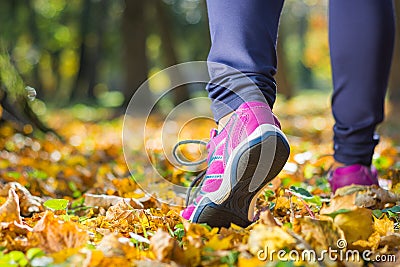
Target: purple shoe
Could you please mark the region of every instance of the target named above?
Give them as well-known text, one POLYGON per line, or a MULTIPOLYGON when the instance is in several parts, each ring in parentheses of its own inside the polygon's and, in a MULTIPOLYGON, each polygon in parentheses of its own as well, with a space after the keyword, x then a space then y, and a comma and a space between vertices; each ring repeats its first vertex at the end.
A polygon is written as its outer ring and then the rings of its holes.
POLYGON ((267 104, 259 102, 246 102, 235 111, 223 130, 219 134, 215 129, 211 131, 211 139, 207 145, 208 155, 208 167, 204 177, 200 177, 202 181, 194 200, 182 213, 183 218, 199 223, 206 223, 214 227, 229 227, 231 223, 244 227, 252 223, 255 203, 259 193, 282 169, 288 158, 290 149, 287 139, 281 130, 279 122, 267 104))
POLYGON ((334 171, 329 172, 328 176, 328 180, 330 184, 332 192, 335 193, 337 189, 354 184, 355 185, 363 185, 367 186, 374 185, 378 185, 378 176, 377 171, 374 167, 370 167, 359 164, 356 164, 348 166, 336 168, 334 171))

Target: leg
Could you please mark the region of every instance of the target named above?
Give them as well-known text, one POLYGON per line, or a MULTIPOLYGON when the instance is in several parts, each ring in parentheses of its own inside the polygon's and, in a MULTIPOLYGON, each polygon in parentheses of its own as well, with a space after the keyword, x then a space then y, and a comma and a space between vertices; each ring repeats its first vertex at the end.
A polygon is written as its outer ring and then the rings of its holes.
POLYGON ((336 161, 349 165, 355 164, 370 165, 374 149, 378 142, 379 137, 375 134, 375 128, 384 118, 384 101, 393 50, 394 36, 394 18, 392 0, 330 0, 329 5, 329 26, 331 61, 332 67, 334 90, 332 101, 332 110, 336 122, 334 128, 334 148, 336 161))
POLYGON ((208 61, 227 65, 227 68, 223 68, 219 65, 209 64, 209 69, 211 80, 208 86, 209 95, 213 102, 212 107, 216 121, 239 107, 243 102, 254 101, 267 102, 272 109, 275 100, 276 86, 273 76, 276 72, 276 44, 278 27, 280 15, 284 0, 251 0, 241 1, 211 0, 207 2, 212 46, 209 54, 208 61), (233 70, 233 68, 245 74, 247 79, 233 70))
POLYGON ((191 202, 189 197, 187 203, 193 202, 181 213, 183 217, 199 223, 207 223, 212 226, 229 227, 231 223, 245 227, 252 223, 254 215, 254 208, 257 197, 262 190, 282 169, 289 155, 289 145, 277 119, 272 113, 271 108, 275 100, 276 86, 273 77, 276 71, 276 54, 275 50, 279 18, 284 0, 209 0, 208 5, 212 43, 208 64, 211 80, 208 86, 209 95, 213 100, 212 108, 216 120, 223 124, 221 118, 232 112, 231 117, 220 131, 212 130, 211 139, 207 145, 208 155, 208 165, 199 187, 191 202))

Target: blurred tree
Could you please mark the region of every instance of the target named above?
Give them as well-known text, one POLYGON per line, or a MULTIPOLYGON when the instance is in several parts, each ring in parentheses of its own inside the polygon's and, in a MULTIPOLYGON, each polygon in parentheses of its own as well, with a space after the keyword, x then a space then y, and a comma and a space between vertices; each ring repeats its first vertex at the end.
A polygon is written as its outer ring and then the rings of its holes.
MULTIPOLYGON (((103 105, 100 100, 109 97, 108 91, 119 90, 124 96, 126 106, 137 88, 145 81, 150 74, 177 63, 195 60, 206 60, 210 42, 205 4, 205 0, 154 0, 148 1, 126 0, 60 0, 56 1, 36 0, 14 0, 12 1, 0 1, 0 39, 10 59, 25 83, 37 89, 39 98, 43 99, 46 104, 68 105, 70 100, 103 105)), ((293 93, 292 87, 300 88, 317 86, 326 85, 320 81, 328 80, 327 57, 325 41, 326 26, 324 22, 326 5, 325 1, 287 0, 285 7, 288 13, 282 16, 281 41, 278 48, 279 58, 279 71, 277 76, 279 91, 290 97, 293 93)), ((179 87, 171 96, 171 102, 178 103, 187 98, 193 92, 179 87)), ((205 86, 186 86, 192 90, 202 90, 205 86)), ((152 96, 149 91, 144 101, 150 101, 152 96)))
POLYGON ((0 123, 5 123, 3 122, 11 123, 15 129, 26 134, 31 134, 34 130, 44 132, 51 132, 61 139, 63 138, 44 124, 32 110, 28 102, 29 100, 33 100, 36 96, 36 91, 32 88, 26 86, 10 59, 8 55, 1 51, 0 56, 0 123))
POLYGON ((79 51, 80 54, 79 59, 79 68, 75 83, 71 90, 71 100, 75 100, 84 98, 93 99, 95 98, 94 89, 98 81, 97 77, 98 75, 98 66, 102 53, 102 45, 104 42, 104 32, 107 19, 107 13, 109 2, 108 0, 99 0, 96 2, 89 0, 83 0, 83 6, 80 18, 80 23, 79 38, 81 41, 79 51))
POLYGON ((282 24, 279 31, 279 39, 277 43, 278 70, 277 71, 276 77, 278 92, 284 96, 288 99, 292 97, 294 92, 293 86, 289 78, 288 72, 290 74, 287 57, 287 53, 285 53, 285 49, 284 45, 287 41, 287 36, 286 27, 282 24))
MULTIPOLYGON (((164 63, 167 67, 173 66, 179 63, 178 58, 175 47, 174 40, 175 39, 172 33, 172 25, 170 16, 169 12, 170 8, 162 1, 158 0, 151 1, 155 6, 159 33, 161 38, 162 56, 164 63)), ((189 91, 187 86, 183 85, 176 89, 178 90, 173 90, 173 104, 177 105, 188 99, 189 99, 189 91)), ((183 74, 177 73, 178 76, 183 74)), ((179 80, 183 80, 178 77, 177 78, 179 80)))
MULTIPOLYGON (((125 99, 123 107, 126 107, 133 95, 142 83, 147 80, 148 70, 148 64, 146 54, 147 24, 147 20, 146 16, 147 12, 148 1, 139 1, 125 0, 125 9, 123 15, 122 22, 123 50, 124 82, 123 94, 125 99)), ((144 98, 142 103, 144 107, 150 103, 151 95, 148 91, 148 97, 144 98)))

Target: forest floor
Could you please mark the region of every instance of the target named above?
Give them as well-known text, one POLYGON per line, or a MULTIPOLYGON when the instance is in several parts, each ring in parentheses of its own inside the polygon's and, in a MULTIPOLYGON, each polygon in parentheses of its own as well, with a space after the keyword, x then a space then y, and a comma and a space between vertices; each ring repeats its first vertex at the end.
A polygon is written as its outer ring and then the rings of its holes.
MULTIPOLYGON (((388 266, 400 265, 400 121, 393 116, 394 111, 388 108, 388 121, 380 127, 381 139, 374 156, 374 165, 378 170, 382 188, 353 186, 345 188, 332 197, 327 180, 327 174, 332 162, 332 120, 327 95, 306 95, 281 103, 275 108, 291 146, 291 154, 288 163, 279 175, 257 199, 257 221, 245 229, 232 224, 229 229, 212 228, 206 225, 189 223, 178 215, 182 208, 178 205, 168 205, 156 197, 148 195, 142 183, 148 176, 146 165, 149 159, 173 183, 185 185, 193 178, 194 174, 173 167, 157 145, 160 141, 159 132, 163 122, 153 117, 149 122, 152 130, 145 144, 151 144, 145 153, 142 142, 138 142, 132 162, 126 163, 121 140, 123 117, 105 121, 83 121, 77 118, 88 112, 96 113, 100 111, 81 109, 78 117, 70 110, 51 111, 45 121, 66 139, 62 141, 50 134, 33 137, 18 133, 9 124, 0 125, 0 223, 0 266, 361 266, 365 265, 388 266)), ((210 124, 188 127, 186 137, 203 138, 209 134, 210 124)), ((168 197, 176 203, 183 203, 182 195, 171 191, 168 197)), ((186 152, 189 158, 192 151, 188 148, 186 152)))

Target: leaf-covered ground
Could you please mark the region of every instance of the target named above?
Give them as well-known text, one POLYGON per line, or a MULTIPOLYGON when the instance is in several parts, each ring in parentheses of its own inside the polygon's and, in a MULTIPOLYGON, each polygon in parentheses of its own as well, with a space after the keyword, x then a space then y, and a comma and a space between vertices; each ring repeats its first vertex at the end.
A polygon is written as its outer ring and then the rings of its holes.
MULTIPOLYGON (((85 114, 107 115, 106 111, 84 109, 79 112, 59 111, 51 113, 46 119, 65 139, 64 143, 51 135, 34 137, 15 132, 9 124, 0 126, 0 218, 1 222, 0 245, 0 266, 360 266, 370 264, 388 266, 400 265, 400 197, 399 123, 391 120, 380 129, 385 134, 376 150, 374 162, 379 171, 381 184, 388 190, 353 186, 340 191, 332 197, 325 176, 332 163, 331 132, 332 121, 326 95, 299 97, 289 102, 279 104, 275 111, 280 117, 284 130, 288 135, 292 150, 289 162, 281 173, 260 196, 257 203, 257 221, 245 229, 233 225, 228 229, 213 229, 206 225, 192 224, 179 217, 180 207, 167 205, 145 194, 136 181, 146 179, 145 156, 139 145, 137 156, 131 166, 133 175, 128 171, 121 145, 122 118, 105 121, 81 121, 77 117, 85 118, 85 114), (367 258, 350 257, 357 252, 367 252, 367 258), (316 256, 301 256, 313 250, 316 256), (322 252, 329 249, 334 251, 330 254, 322 252)), ((148 151, 158 168, 177 183, 186 183, 193 174, 174 169, 156 149, 148 151)), ((209 124, 188 129, 191 138, 208 136, 209 124)), ((155 130, 163 123, 155 118, 150 122, 155 130)), ((182 202, 181 196, 171 192, 172 197, 182 202)), ((149 140, 158 143, 155 133, 149 140)))

